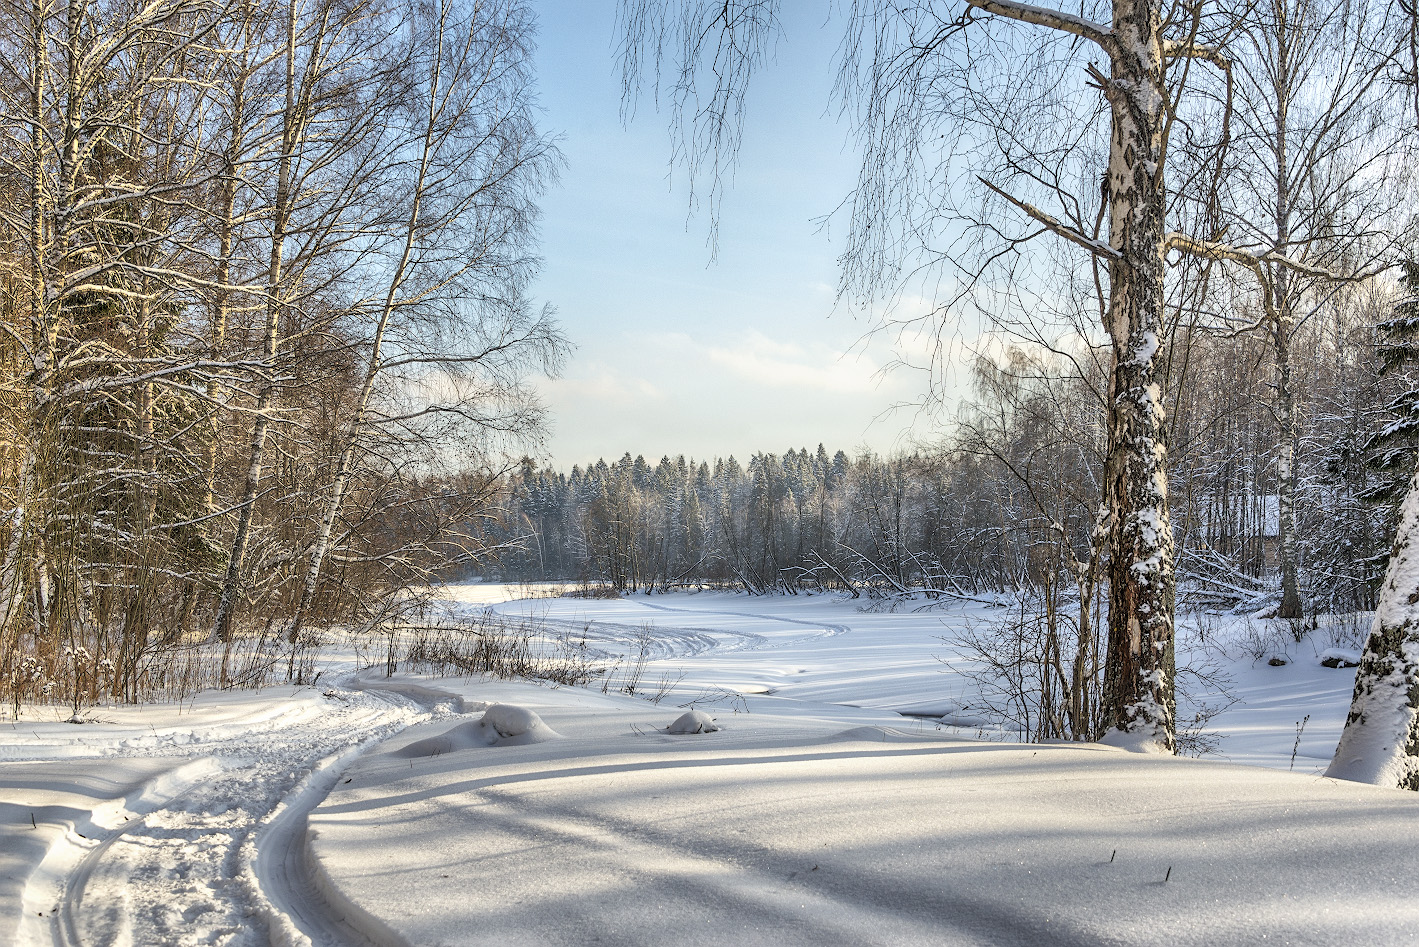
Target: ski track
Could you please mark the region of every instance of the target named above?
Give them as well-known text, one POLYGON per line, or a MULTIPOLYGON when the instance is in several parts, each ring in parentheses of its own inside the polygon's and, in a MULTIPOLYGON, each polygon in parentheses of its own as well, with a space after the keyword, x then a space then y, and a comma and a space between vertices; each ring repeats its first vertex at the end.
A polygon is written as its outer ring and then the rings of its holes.
POLYGON ((766 650, 814 639, 832 637, 849 633, 852 629, 849 625, 819 622, 769 615, 723 610, 708 610, 680 608, 636 600, 632 600, 634 604, 662 611, 710 615, 723 615, 738 618, 749 618, 824 629, 819 634, 806 636, 779 643, 763 645, 766 650))
POLYGON ((204 734, 167 733, 126 741, 93 756, 171 757, 182 764, 158 776, 100 817, 64 833, 26 884, 23 904, 53 904, 47 916, 28 915, 21 922, 18 942, 26 947, 136 944, 181 947, 198 944, 363 947, 373 941, 324 899, 308 865, 307 815, 330 791, 356 756, 411 724, 466 712, 462 699, 415 683, 366 680, 350 673, 323 694, 329 706, 316 715, 278 714, 250 725, 223 724, 204 734))
MULTIPOLYGON (((710 651, 729 652, 771 650, 801 643, 805 641, 847 634, 852 630, 849 625, 810 621, 771 615, 724 610, 680 608, 626 598, 627 603, 659 611, 695 616, 721 616, 781 623, 820 630, 816 633, 775 642, 760 634, 719 628, 654 624, 646 650, 646 660, 666 660, 699 656, 710 651)), ((637 648, 643 631, 641 626, 601 619, 574 619, 543 616, 535 619, 536 624, 564 629, 564 639, 616 645, 614 649, 587 646, 588 655, 597 659, 610 660, 637 648)), ((508 602, 512 606, 533 599, 508 602)))

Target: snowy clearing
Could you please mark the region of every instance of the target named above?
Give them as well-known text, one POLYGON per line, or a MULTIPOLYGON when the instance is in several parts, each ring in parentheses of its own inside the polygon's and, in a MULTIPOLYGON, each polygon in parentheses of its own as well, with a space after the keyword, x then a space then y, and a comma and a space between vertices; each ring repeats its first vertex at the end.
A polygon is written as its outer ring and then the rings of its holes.
MULTIPOLYGON (((875 613, 827 596, 764 597, 706 593, 609 600, 541 599, 497 603, 500 613, 533 617, 612 669, 607 690, 359 671, 348 648, 323 653, 321 686, 205 695, 181 706, 93 709, 78 726, 57 709, 34 711, 0 731, 0 942, 22 944, 825 944, 1075 944, 1410 943, 1419 923, 1419 797, 1321 778, 1344 718, 1355 670, 1319 663, 1332 641, 1285 642, 1244 618, 1205 618, 1192 660, 1238 701, 1213 719, 1218 751, 1205 760, 1156 758, 1093 745, 1013 745, 986 715, 952 634, 997 612, 981 606, 875 613), (614 692, 633 670, 656 703, 614 692)), ((455 608, 480 609, 501 597, 496 586, 454 588, 455 608)))
POLYGON ((869 714, 783 717, 759 712, 719 717, 723 731, 689 738, 658 733, 674 714, 595 694, 503 683, 473 688, 502 702, 524 701, 567 738, 537 746, 469 749, 411 761, 397 750, 366 755, 311 817, 319 876, 384 944, 1089 944, 1408 943, 1419 926, 1419 878, 1412 853, 1419 838, 1419 801, 1403 793, 1254 768, 1131 754, 1101 747, 985 744, 871 722, 869 714))

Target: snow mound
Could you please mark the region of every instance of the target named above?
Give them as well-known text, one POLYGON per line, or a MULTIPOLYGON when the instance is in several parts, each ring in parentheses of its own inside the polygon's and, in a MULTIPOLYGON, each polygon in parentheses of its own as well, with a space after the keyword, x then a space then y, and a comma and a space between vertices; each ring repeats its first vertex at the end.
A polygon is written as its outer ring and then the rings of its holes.
POLYGON ((666 728, 666 732, 672 734, 696 734, 716 732, 721 729, 708 714, 698 710, 690 710, 680 716, 666 728))
POLYGON ((504 704, 489 705, 479 720, 463 722, 438 735, 413 742, 393 753, 404 758, 425 758, 476 747, 529 745, 562 738, 533 711, 519 706, 504 704))
POLYGON ((1112 728, 1103 734, 1097 742, 1102 745, 1109 746, 1135 753, 1172 755, 1155 731, 1149 730, 1127 731, 1116 728, 1112 728))
POLYGON ((1357 650, 1338 648, 1331 648, 1324 651, 1319 657, 1319 663, 1324 666, 1332 668, 1342 668, 1357 667, 1361 659, 1361 653, 1357 650))
POLYGON ((486 708, 479 723, 498 743, 517 739, 521 743, 538 743, 560 737, 547 726, 535 712, 526 708, 509 704, 494 704, 486 708))

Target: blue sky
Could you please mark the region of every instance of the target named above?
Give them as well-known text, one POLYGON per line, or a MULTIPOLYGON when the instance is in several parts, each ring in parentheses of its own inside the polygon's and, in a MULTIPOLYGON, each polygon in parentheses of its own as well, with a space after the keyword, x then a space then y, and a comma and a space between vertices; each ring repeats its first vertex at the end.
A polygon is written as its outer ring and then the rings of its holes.
POLYGON ((890 450, 913 419, 911 410, 880 414, 918 395, 921 381, 903 372, 877 377, 889 355, 884 345, 855 346, 870 324, 833 307, 840 245, 813 225, 850 191, 856 169, 845 123, 839 124, 831 101, 832 65, 839 29, 824 24, 828 2, 800 4, 789 17, 773 63, 751 88, 744 147, 732 187, 723 200, 718 259, 711 264, 704 216, 688 217, 688 193, 679 174, 672 182, 667 118, 646 94, 629 129, 619 121, 620 85, 614 54, 615 4, 610 0, 535 0, 540 19, 538 62, 544 128, 561 133, 567 169, 543 202, 543 273, 533 292, 557 307, 564 330, 577 348, 561 379, 542 386, 553 417, 546 458, 564 468, 629 451, 652 458, 680 453, 706 458, 796 446, 890 450))

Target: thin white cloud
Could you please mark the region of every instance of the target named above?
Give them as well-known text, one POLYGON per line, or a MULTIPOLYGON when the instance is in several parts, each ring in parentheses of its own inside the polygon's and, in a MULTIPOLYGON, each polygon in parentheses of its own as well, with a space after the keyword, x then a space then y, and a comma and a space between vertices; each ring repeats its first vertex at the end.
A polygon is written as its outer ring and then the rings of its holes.
POLYGON ((708 360, 739 377, 767 387, 798 390, 803 392, 862 393, 878 390, 877 365, 863 357, 834 350, 828 346, 773 339, 757 331, 751 331, 730 344, 709 346, 704 352, 708 360))
POLYGON ((646 377, 628 375, 604 363, 596 362, 580 366, 581 370, 550 383, 548 387, 555 392, 559 401, 587 401, 619 406, 641 403, 648 400, 664 400, 665 392, 646 377))

